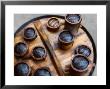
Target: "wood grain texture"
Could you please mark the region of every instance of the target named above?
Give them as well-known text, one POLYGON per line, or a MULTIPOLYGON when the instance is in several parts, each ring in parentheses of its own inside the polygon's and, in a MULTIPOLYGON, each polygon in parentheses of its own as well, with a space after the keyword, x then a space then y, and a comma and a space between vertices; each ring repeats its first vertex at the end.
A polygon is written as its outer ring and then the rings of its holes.
POLYGON ((28 53, 24 58, 20 58, 14 57, 15 59, 14 58, 14 63, 15 65, 20 62, 24 62, 28 63, 32 70, 32 76, 33 74, 34 73, 36 69, 43 67, 49 67, 50 71, 52 74, 52 75, 57 76, 58 75, 54 66, 53 67, 53 63, 51 61, 51 57, 49 55, 48 50, 46 50, 47 54, 47 55, 46 59, 42 61, 38 61, 34 60, 31 56, 32 50, 35 46, 43 46, 45 49, 45 47, 38 33, 36 34, 38 35, 36 39, 32 41, 25 41, 23 37, 23 32, 25 28, 32 27, 35 29, 36 29, 33 23, 30 23, 30 24, 26 26, 26 27, 16 34, 15 39, 14 40, 15 44, 19 42, 23 42, 21 41, 25 42, 24 41, 28 44, 29 48, 29 52, 28 53))
MULTIPOLYGON (((40 20, 42 24, 44 30, 46 34, 47 35, 50 42, 54 50, 56 55, 58 58, 63 69, 63 72, 66 73, 67 73, 67 68, 68 70, 67 66, 71 64, 71 60, 73 56, 74 58, 74 52, 75 48, 79 45, 88 45, 86 46, 90 47, 91 51, 91 55, 88 57, 91 62, 93 63, 94 57, 93 49, 92 44, 89 38, 85 32, 80 28, 79 29, 77 34, 72 33, 75 35, 75 39, 73 45, 70 49, 66 50, 63 50, 59 48, 58 41, 58 37, 61 31, 64 30, 64 25, 63 25, 65 21, 64 20, 59 18, 60 23, 62 24, 57 32, 53 33, 53 32, 48 31, 46 23, 47 23, 48 19, 47 17, 46 19, 42 19, 40 20)), ((92 66, 93 65, 88 65, 90 66, 87 72, 81 75, 89 75, 90 70, 91 72, 92 66)))
MULTIPOLYGON (((58 37, 60 33, 64 28, 64 24, 65 20, 60 18, 58 18, 60 22, 61 25, 57 32, 50 32, 47 28, 47 22, 49 18, 47 18, 43 19, 37 20, 29 24, 19 32, 16 34, 15 39, 15 44, 19 42, 24 41, 29 45, 29 53, 23 58, 18 58, 14 57, 14 64, 18 64, 17 63, 22 61, 28 63, 31 67, 32 71, 32 75, 33 74, 35 70, 41 67, 49 67, 50 70, 54 76, 61 76, 66 75, 70 76, 75 74, 73 73, 72 75, 69 71, 71 62, 71 59, 75 56, 74 51, 77 46, 82 45, 87 45, 91 50, 91 54, 88 58, 91 62, 92 63, 93 63, 94 59, 94 54, 92 45, 91 41, 84 30, 85 29, 80 28, 79 27, 78 32, 79 33, 75 34, 75 39, 73 45, 70 49, 66 50, 63 50, 59 48, 58 41, 58 37), (45 47, 47 51, 47 56, 45 61, 35 61, 31 56, 31 52, 33 47, 38 46, 40 46, 38 45, 45 47), (28 27, 34 27, 32 28, 36 29, 38 37, 33 41, 29 42, 25 41, 22 36, 24 35, 22 34, 24 29, 28 27)), ((94 65, 94 64, 90 64, 89 67, 88 71, 85 72, 80 75, 84 76, 88 76, 94 65)))
POLYGON ((63 76, 64 74, 62 70, 61 65, 55 53, 54 54, 54 50, 50 43, 50 42, 45 32, 44 33, 44 29, 41 27, 43 27, 41 23, 39 22, 41 21, 37 21, 36 20, 35 25, 38 30, 39 34, 40 34, 42 39, 45 43, 45 44, 48 49, 50 53, 50 55, 52 59, 51 59, 57 71, 60 76, 63 76), (39 27, 39 25, 40 25, 40 26, 39 27))

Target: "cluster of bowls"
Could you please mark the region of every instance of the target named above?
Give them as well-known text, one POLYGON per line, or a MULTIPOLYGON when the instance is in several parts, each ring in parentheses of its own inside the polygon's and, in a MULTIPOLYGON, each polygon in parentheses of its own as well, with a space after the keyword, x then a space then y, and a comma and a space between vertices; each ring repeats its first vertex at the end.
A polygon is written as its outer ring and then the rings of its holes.
MULTIPOLYGON (((82 20, 80 15, 78 14, 69 14, 65 16, 65 26, 64 30, 60 33, 58 38, 59 46, 60 48, 65 50, 71 48, 74 42, 75 35, 73 35, 77 33, 80 26, 80 24, 82 20)), ((90 57, 91 52, 90 48, 85 45, 81 45, 79 46, 75 49, 75 51, 76 55, 72 58, 71 65, 72 69, 76 71, 81 72, 86 71, 88 68, 89 62, 90 64, 88 57, 89 55, 90 57)), ((22 62, 17 64, 16 64, 14 68, 14 74, 17 76, 26 76, 31 75, 31 69, 27 63, 22 62)), ((31 52, 31 57, 36 60, 38 61, 41 60, 45 60, 45 59, 47 55, 46 49, 43 47, 41 46, 37 46, 33 48, 31 52)), ((14 49, 15 56, 19 57, 23 57, 29 52, 29 48, 27 43, 25 42, 20 42, 15 44, 14 49)), ((37 34, 36 30, 33 28, 29 27, 29 28, 24 29, 23 37, 25 40, 26 41, 32 41, 36 39, 38 35, 37 34)), ((52 17, 48 19, 47 27, 49 31, 54 31, 52 32, 58 31, 58 30, 60 26, 60 22, 58 18, 56 17, 52 17)), ((36 70, 34 74, 32 75, 37 76, 50 76, 52 75, 48 67, 42 67, 44 68, 36 69, 36 70)))
MULTIPOLYGON (((82 19, 80 14, 67 14, 65 17, 65 22, 64 26, 65 26, 63 31, 59 34, 58 40, 59 46, 61 49, 66 50, 72 47, 74 42, 75 35, 76 35, 80 26, 80 24, 82 20, 82 19)), ((78 45, 80 46, 76 47, 75 51, 75 55, 72 59, 71 61, 71 65, 72 69, 78 72, 83 72, 87 70, 88 68, 88 64, 89 66, 90 62, 88 58, 90 56, 91 52, 91 51, 90 47, 89 47, 85 45, 78 45)), ((51 31, 58 31, 58 29, 59 29, 61 25, 59 19, 55 17, 51 17, 53 18, 49 18, 47 25, 48 29, 51 31)))
MULTIPOLYGON (((36 30, 33 28, 30 27, 25 29, 24 28, 23 37, 25 41, 26 42, 19 42, 15 44, 14 49, 14 53, 16 57, 21 57, 23 58, 29 51, 29 47, 26 41, 32 41, 36 39, 38 35, 37 34, 36 30)), ((19 62, 21 63, 17 63, 14 68, 14 72, 15 76, 26 76, 31 75, 31 68, 28 64, 24 62, 19 62)), ((44 47, 40 46, 37 46, 33 48, 31 52, 31 56, 34 60, 38 60, 40 61, 45 60, 45 59, 47 55, 46 49, 44 47)), ((36 70, 33 76, 51 76, 51 74, 49 70, 49 68, 45 67, 41 68, 40 68, 36 70)))

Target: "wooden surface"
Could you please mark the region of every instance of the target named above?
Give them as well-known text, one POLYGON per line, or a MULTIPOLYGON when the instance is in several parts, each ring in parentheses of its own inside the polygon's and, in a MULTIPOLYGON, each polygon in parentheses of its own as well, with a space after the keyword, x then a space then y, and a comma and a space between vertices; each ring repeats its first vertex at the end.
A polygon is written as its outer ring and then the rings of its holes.
MULTIPOLYGON (((58 75, 54 66, 53 65, 52 60, 51 62, 51 57, 49 55, 48 51, 46 50, 47 51, 47 55, 46 59, 42 61, 38 61, 34 60, 31 56, 31 53, 32 49, 36 46, 40 46, 38 45, 45 47, 44 44, 43 44, 41 39, 39 35, 38 36, 34 41, 30 41, 28 42, 23 39, 23 30, 25 29, 22 30, 16 34, 15 40, 15 44, 19 42, 26 41, 24 42, 28 43, 29 49, 29 53, 24 57, 26 58, 21 58, 17 59, 16 56, 14 62, 15 60, 15 64, 19 62, 23 62, 21 61, 28 63, 32 70, 32 75, 36 69, 43 67, 49 67, 50 68, 50 72, 52 72, 52 74, 57 76, 58 75)), ((30 23, 29 25, 24 28, 30 27, 33 27, 35 30, 35 27, 33 23, 30 23)))
MULTIPOLYGON (((18 42, 25 41, 27 43, 28 43, 29 47, 29 53, 23 58, 18 59, 18 58, 14 57, 16 58, 14 60, 15 64, 22 61, 26 62, 31 66, 32 70, 32 74, 33 74, 35 70, 41 67, 49 67, 50 70, 53 75, 57 76, 60 75, 58 76, 69 75, 73 75, 75 74, 70 74, 68 71, 68 65, 72 64, 71 63, 72 56, 73 58, 74 56, 74 51, 77 46, 82 44, 85 45, 89 46, 91 50, 91 55, 88 57, 91 62, 93 63, 94 59, 94 54, 92 45, 91 41, 84 30, 85 29, 79 28, 78 32, 75 36, 75 38, 73 46, 69 49, 65 51, 66 50, 61 50, 58 45, 58 39, 59 33, 63 30, 64 26, 65 25, 63 25, 65 21, 64 20, 64 19, 59 18, 59 20, 61 24, 61 25, 58 31, 56 32, 52 32, 48 31, 47 27, 46 23, 47 25, 48 18, 37 20, 27 25, 25 28, 30 27, 34 27, 32 28, 36 29, 38 36, 34 41, 28 42, 23 39, 23 32, 24 28, 19 32, 16 34, 15 39, 15 45, 18 42), (38 61, 32 60, 34 59, 30 56, 32 48, 36 46, 38 46, 39 45, 45 47, 48 55, 47 54, 46 60, 42 61, 38 61)), ((80 75, 89 75, 90 72, 93 66, 91 65, 89 65, 89 67, 88 71, 80 75)))

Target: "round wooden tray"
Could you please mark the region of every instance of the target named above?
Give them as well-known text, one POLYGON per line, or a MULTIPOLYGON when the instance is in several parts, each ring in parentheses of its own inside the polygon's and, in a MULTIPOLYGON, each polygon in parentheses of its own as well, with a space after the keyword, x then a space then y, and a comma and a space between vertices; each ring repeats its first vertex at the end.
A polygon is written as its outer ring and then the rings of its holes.
MULTIPOLYGON (((65 51, 66 50, 61 50, 58 45, 58 37, 59 33, 63 30, 64 26, 65 25, 60 26, 59 30, 56 32, 51 32, 47 29, 46 25, 49 18, 52 17, 57 17, 59 19, 60 23, 64 23, 64 18, 63 16, 55 15, 46 15, 44 16, 38 17, 31 20, 24 24, 15 32, 14 39, 14 44, 24 41, 29 45, 29 53, 23 58, 19 58, 15 56, 14 57, 14 65, 15 65, 20 62, 26 62, 31 67, 32 71, 31 70, 31 75, 33 75, 36 69, 43 67, 48 67, 53 76, 75 76, 75 74, 72 74, 68 72, 68 65, 70 65, 72 57, 75 55, 74 52, 75 48, 79 45, 87 45, 91 50, 91 55, 88 57, 91 62, 95 64, 96 64, 96 50, 94 42, 91 36, 85 27, 81 25, 76 36, 75 35, 75 40, 73 46, 69 49, 65 51), (44 47, 45 49, 46 47, 47 55, 46 60, 40 61, 33 60, 32 56, 31 58, 30 56, 32 48, 39 45, 44 47), (23 32, 25 28, 29 28, 27 27, 31 27, 33 28, 37 31, 38 37, 34 40, 29 42, 24 40, 23 36, 23 32)), ((90 66, 92 67, 89 67, 88 71, 85 72, 80 75, 81 76, 88 76, 92 75, 92 74, 94 70, 95 66, 90 66)))

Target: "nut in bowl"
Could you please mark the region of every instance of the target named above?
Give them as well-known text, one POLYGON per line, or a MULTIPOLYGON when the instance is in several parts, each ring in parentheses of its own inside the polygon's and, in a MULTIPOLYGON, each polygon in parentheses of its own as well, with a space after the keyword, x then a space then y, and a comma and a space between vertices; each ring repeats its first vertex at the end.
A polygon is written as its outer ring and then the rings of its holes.
POLYGON ((48 30, 53 32, 58 31, 59 27, 60 27, 60 23, 58 18, 56 17, 52 17, 48 19, 47 26, 48 30))
POLYGON ((32 49, 32 54, 31 52, 33 59, 38 60, 44 60, 46 58, 47 54, 46 49, 45 48, 40 46, 37 46, 32 49))
POLYGON ((58 39, 60 48, 64 49, 68 49, 72 47, 74 40, 74 35, 69 31, 62 31, 59 35, 58 39))

